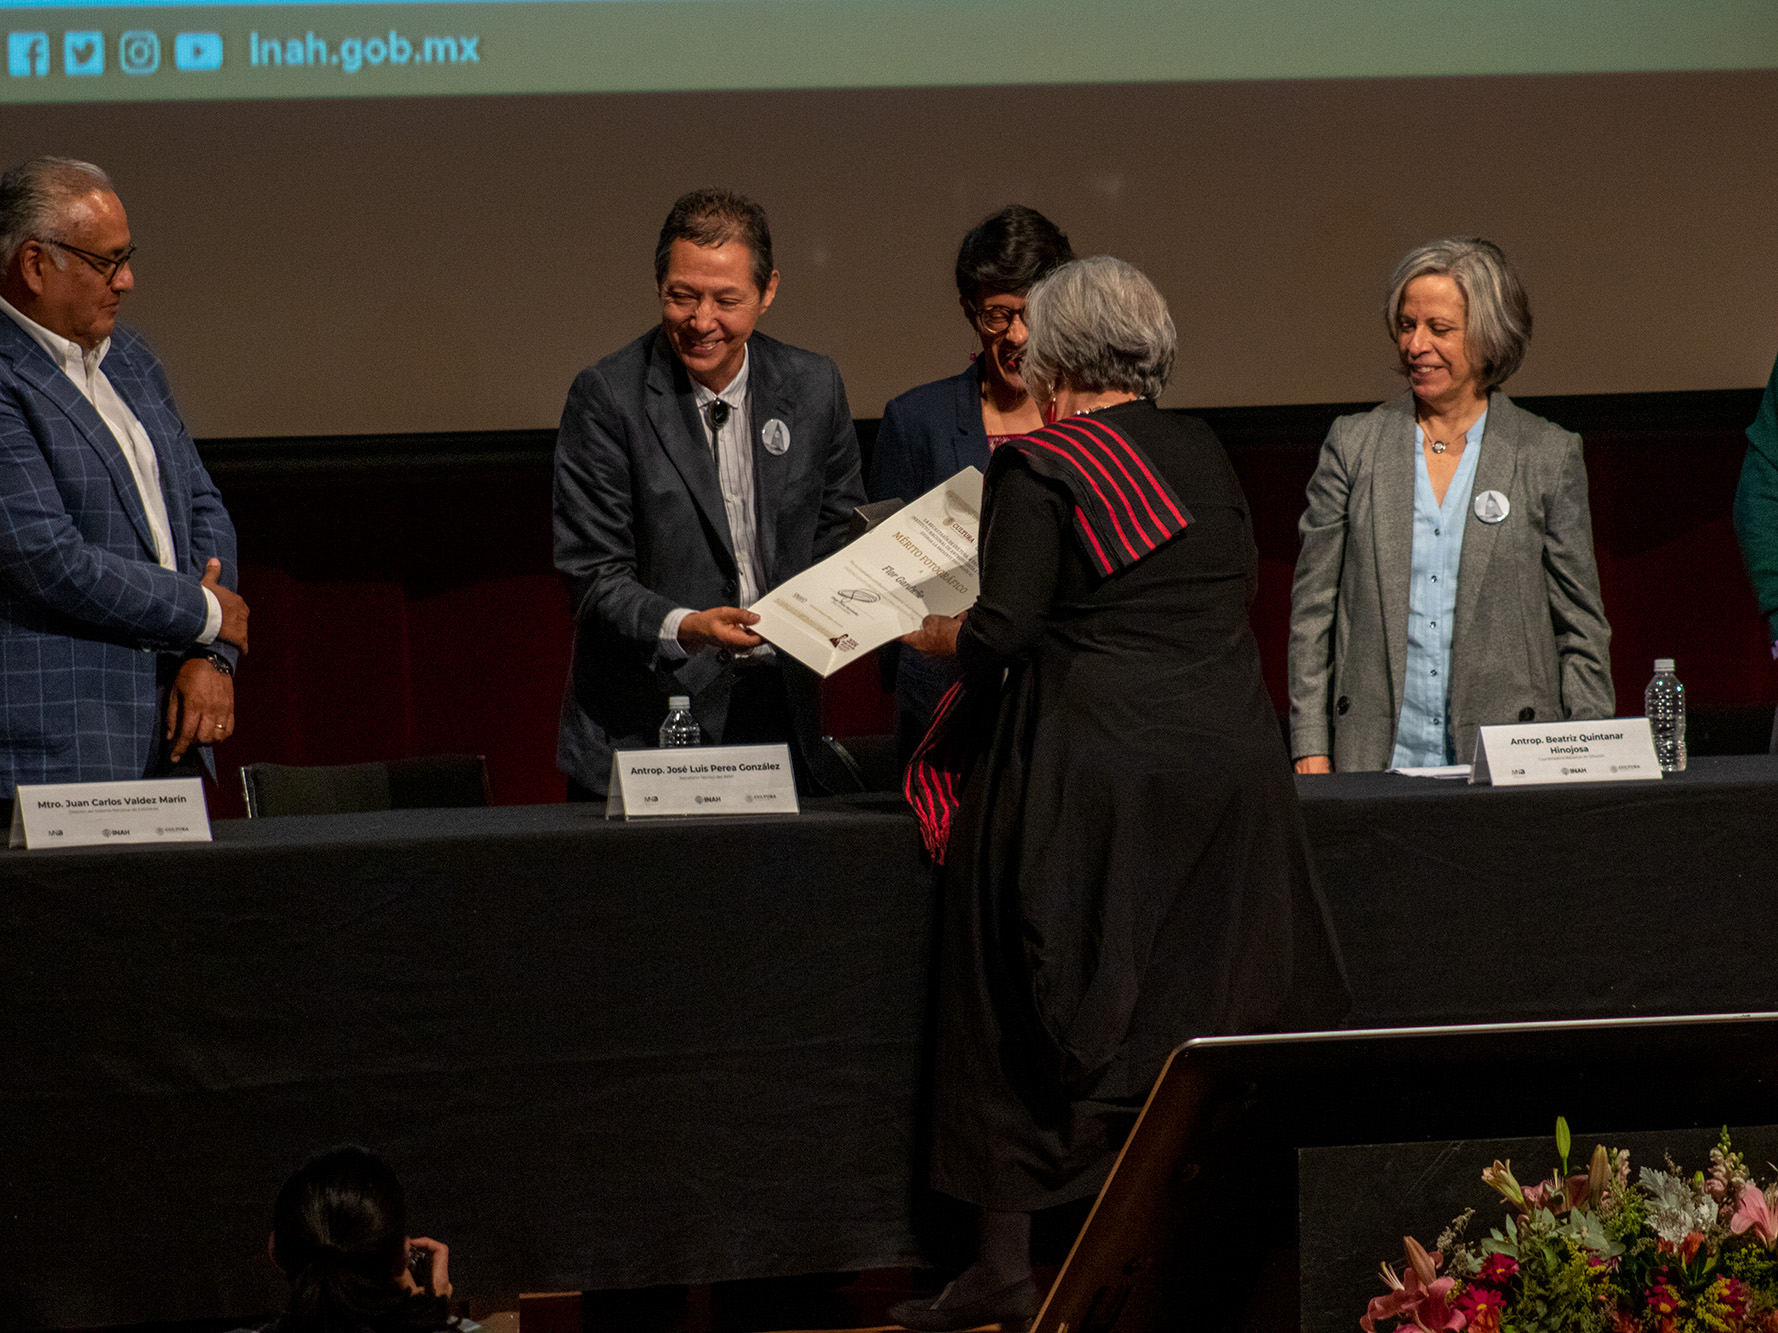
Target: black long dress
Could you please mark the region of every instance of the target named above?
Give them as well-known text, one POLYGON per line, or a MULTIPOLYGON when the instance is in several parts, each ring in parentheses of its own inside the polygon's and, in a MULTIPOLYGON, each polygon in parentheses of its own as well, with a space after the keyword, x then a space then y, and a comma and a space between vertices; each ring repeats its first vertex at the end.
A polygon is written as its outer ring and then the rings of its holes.
POLYGON ((1221 445, 1206 424, 1139 402, 1100 411, 1091 418, 1135 447, 1183 504, 1190 525, 1136 563, 1106 576, 1069 485, 1037 470, 1047 459, 1017 441, 1002 447, 990 469, 979 597, 957 639, 969 699, 988 697, 987 748, 968 774, 950 837, 943 892, 931 1178, 938 1191, 996 1211, 1033 1211, 1095 1193, 1170 1050, 1193 1036, 1331 1027, 1349 1006, 1342 968, 1312 871, 1291 773, 1247 618, 1258 565, 1246 501, 1221 445))

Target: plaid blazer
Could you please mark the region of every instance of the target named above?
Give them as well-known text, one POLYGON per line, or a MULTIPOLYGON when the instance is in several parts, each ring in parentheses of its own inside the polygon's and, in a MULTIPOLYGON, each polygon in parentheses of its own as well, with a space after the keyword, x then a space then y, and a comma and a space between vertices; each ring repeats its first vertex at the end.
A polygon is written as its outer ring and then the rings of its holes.
POLYGON ((222 560, 222 581, 233 588, 237 579, 235 530, 173 401, 162 367, 140 336, 119 326, 102 369, 154 443, 179 570, 167 571, 157 563, 145 511, 122 450, 96 411, 67 376, 16 322, 0 313, 0 793, 9 796, 17 784, 140 778, 154 771, 164 731, 157 686, 163 655, 183 656, 204 628, 208 606, 199 585, 208 558, 222 560))

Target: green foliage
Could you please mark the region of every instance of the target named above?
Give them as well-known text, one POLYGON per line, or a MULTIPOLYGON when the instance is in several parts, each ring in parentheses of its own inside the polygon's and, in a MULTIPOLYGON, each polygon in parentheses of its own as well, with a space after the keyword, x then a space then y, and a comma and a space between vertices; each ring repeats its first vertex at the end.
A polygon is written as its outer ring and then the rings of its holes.
POLYGON ((1563 1218, 1560 1229, 1572 1246, 1582 1249, 1608 1260, 1622 1254, 1624 1245, 1609 1233, 1605 1225, 1595 1213, 1572 1211, 1563 1218))
POLYGON ((1637 1188, 1617 1192, 1617 1204, 1603 1219, 1604 1228, 1613 1239, 1621 1244, 1642 1233, 1647 1223, 1647 1198, 1637 1188))
POLYGON ((1763 1292, 1778 1298, 1778 1260, 1772 1253, 1756 1243, 1740 1245, 1725 1251, 1722 1264, 1724 1273, 1741 1281, 1757 1294, 1763 1292))
POLYGON ((1590 1264, 1588 1251, 1576 1242, 1572 1229, 1545 1209, 1536 1209, 1515 1226, 1510 1218, 1507 1228, 1517 1252, 1519 1293, 1508 1326, 1516 1333, 1606 1333, 1609 1321, 1600 1297, 1606 1283, 1606 1271, 1590 1264))

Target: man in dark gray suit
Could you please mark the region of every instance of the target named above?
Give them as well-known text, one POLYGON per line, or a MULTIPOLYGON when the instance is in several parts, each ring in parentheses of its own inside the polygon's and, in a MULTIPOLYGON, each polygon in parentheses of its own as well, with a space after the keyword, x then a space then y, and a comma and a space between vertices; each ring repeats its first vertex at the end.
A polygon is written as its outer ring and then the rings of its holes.
POLYGON ((670 695, 688 695, 707 740, 726 744, 789 741, 801 785, 821 775, 818 678, 750 631, 758 617, 744 607, 844 544, 852 509, 864 501, 858 447, 841 378, 832 360, 755 333, 778 288, 766 218, 758 204, 729 191, 701 189, 676 201, 661 231, 654 262, 662 324, 580 374, 570 391, 559 432, 555 461, 554 518, 556 564, 569 583, 577 632, 559 732, 558 765, 569 777, 571 799, 606 795, 612 750, 654 746, 670 695))

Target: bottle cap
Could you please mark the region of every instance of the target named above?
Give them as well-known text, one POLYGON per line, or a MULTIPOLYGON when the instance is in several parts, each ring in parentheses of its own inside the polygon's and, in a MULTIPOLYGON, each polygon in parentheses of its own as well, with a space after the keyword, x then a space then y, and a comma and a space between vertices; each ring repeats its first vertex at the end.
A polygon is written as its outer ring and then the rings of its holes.
MULTIPOLYGON (((669 697, 669 711, 689 711, 691 706, 690 696, 674 695, 669 697)), ((1672 669, 1670 663, 1668 669, 1672 669)))
POLYGON ((1656 673, 1673 673, 1675 670, 1675 659, 1669 658, 1656 658, 1654 665, 1654 669, 1656 673))

